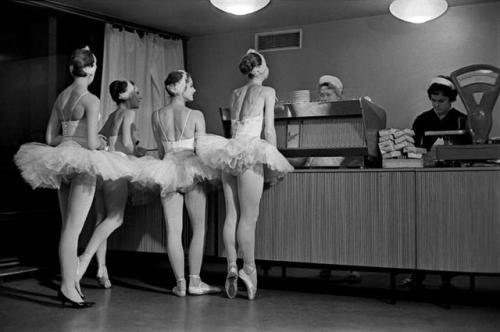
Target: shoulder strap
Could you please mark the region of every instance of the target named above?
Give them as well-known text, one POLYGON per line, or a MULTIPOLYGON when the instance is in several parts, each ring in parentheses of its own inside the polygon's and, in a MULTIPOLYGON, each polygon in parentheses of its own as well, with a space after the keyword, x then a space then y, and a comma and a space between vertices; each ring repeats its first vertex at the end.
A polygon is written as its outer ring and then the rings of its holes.
POLYGON ((90 93, 88 91, 83 93, 77 98, 77 99, 74 103, 70 111, 69 115, 68 120, 66 120, 64 116, 63 109, 64 109, 66 105, 64 105, 61 109, 60 114, 61 112, 61 118, 63 122, 65 121, 70 121, 71 119, 72 114, 74 110, 80 101, 82 97, 83 97, 90 93))
POLYGON ((184 125, 182 129, 181 134, 179 138, 179 140, 182 139, 184 132, 185 129, 190 115, 192 111, 191 109, 188 113, 188 114, 185 121, 184 125))
POLYGON ((87 95, 88 94, 89 94, 88 90, 87 92, 82 93, 77 99, 74 104, 71 110, 71 114, 73 111, 75 107, 76 109, 76 107, 81 99, 83 97, 87 95))

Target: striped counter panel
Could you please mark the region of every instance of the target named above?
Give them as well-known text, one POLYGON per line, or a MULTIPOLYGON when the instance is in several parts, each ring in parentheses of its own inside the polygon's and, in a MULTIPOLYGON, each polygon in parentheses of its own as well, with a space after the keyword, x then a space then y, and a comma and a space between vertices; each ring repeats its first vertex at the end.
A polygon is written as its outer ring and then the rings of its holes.
POLYGON ((257 226, 256 245, 256 258, 270 260, 332 264, 405 268, 415 268, 414 172, 356 172, 322 172, 292 173, 276 186, 264 192, 257 226))
POLYGON ((449 271, 480 272, 489 272, 496 273, 500 272, 500 192, 500 171, 487 169, 471 171, 464 169, 451 172, 427 171, 423 170, 416 173, 417 193, 417 268, 422 269, 449 271))

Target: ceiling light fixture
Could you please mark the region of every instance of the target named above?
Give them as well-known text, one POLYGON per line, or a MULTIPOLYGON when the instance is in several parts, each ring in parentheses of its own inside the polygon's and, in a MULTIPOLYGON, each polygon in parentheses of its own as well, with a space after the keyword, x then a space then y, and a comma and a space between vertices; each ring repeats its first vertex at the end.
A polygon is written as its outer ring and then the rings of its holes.
POLYGON ((214 6, 223 11, 229 13, 236 15, 244 15, 252 13, 257 11, 263 8, 269 4, 270 0, 209 0, 214 6))
POLYGON ((390 5, 389 9, 392 15, 401 20, 412 23, 419 24, 435 19, 443 14, 448 9, 448 4, 446 0, 394 0, 390 5))

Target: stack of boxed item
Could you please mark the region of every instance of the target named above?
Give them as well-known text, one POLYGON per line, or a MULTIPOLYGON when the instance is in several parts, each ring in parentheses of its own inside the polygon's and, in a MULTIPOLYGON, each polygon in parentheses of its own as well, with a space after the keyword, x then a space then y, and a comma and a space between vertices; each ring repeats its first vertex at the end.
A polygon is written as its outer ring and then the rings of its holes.
POLYGON ((412 129, 402 129, 388 128, 379 131, 379 141, 378 145, 382 154, 383 162, 383 167, 423 167, 423 156, 426 152, 426 149, 415 147, 414 137, 415 133, 412 129))

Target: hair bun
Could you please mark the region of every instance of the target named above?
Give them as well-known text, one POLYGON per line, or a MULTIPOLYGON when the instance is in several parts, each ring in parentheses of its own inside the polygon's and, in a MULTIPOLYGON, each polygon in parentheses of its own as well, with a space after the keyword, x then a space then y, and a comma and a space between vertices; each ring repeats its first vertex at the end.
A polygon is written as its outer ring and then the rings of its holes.
POLYGON ((87 71, 83 68, 88 67, 93 67, 95 63, 94 54, 87 48, 82 48, 74 51, 71 56, 70 60, 71 72, 73 76, 80 77, 84 77, 88 76, 87 71))
POLYGON ((253 69, 254 67, 251 60, 246 56, 241 60, 241 61, 239 65, 239 69, 242 74, 246 75, 250 73, 253 69))
POLYGON ((252 52, 248 52, 241 60, 239 66, 240 72, 245 75, 247 75, 251 73, 254 68, 259 66, 262 64, 262 60, 258 54, 252 52))

